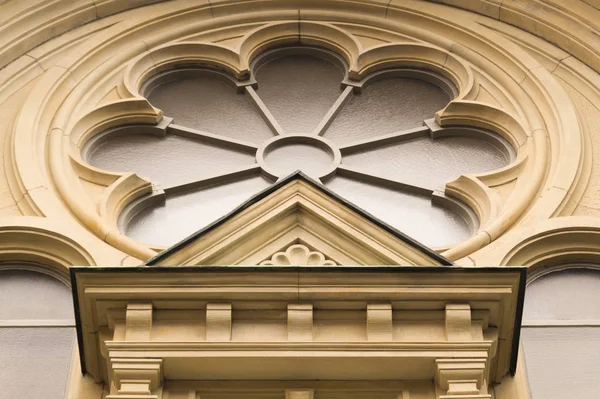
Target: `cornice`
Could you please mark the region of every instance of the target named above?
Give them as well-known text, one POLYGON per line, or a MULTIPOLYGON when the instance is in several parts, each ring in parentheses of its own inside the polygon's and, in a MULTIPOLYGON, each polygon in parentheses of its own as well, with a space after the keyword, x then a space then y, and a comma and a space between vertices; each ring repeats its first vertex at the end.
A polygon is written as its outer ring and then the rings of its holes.
MULTIPOLYGON (((94 331, 110 321, 109 308, 113 315, 128 302, 138 304, 147 302, 160 309, 207 309, 207 304, 216 303, 231 314, 231 310, 252 309, 256 311, 280 309, 285 311, 289 303, 314 304, 321 310, 348 309, 364 310, 368 303, 387 303, 397 312, 408 311, 408 316, 433 310, 432 317, 448 317, 449 308, 444 303, 469 303, 475 318, 484 316, 486 325, 497 327, 500 355, 495 358, 494 379, 498 381, 506 372, 515 370, 525 281, 526 268, 505 267, 487 268, 408 267, 363 267, 329 266, 288 267, 270 266, 146 267, 113 268, 91 267, 71 268, 71 274, 80 349, 84 369, 101 379, 94 331)), ((462 339, 455 339, 450 342, 394 342, 358 343, 288 342, 284 343, 236 342, 169 342, 151 342, 144 339, 129 343, 106 343, 106 349, 117 357, 153 357, 166 358, 190 351, 186 356, 192 356, 191 352, 201 352, 228 353, 233 358, 241 356, 261 356, 260 352, 271 350, 289 357, 296 350, 301 357, 311 353, 319 358, 337 351, 365 351, 377 356, 378 351, 392 352, 410 357, 419 352, 440 351, 438 358, 451 356, 447 350, 465 351, 467 358, 478 350, 485 358, 491 350, 490 342, 466 342, 462 339)))

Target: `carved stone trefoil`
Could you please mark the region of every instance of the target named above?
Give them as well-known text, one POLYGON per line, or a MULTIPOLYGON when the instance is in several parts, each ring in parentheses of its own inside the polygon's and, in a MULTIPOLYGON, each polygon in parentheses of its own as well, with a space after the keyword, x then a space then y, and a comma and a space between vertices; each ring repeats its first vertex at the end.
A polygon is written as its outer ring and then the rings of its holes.
POLYGON ((260 263, 260 265, 283 266, 289 265, 302 266, 332 266, 337 265, 334 261, 327 259, 324 254, 316 251, 310 251, 310 249, 304 245, 298 244, 294 244, 287 248, 285 252, 276 252, 271 258, 260 263))

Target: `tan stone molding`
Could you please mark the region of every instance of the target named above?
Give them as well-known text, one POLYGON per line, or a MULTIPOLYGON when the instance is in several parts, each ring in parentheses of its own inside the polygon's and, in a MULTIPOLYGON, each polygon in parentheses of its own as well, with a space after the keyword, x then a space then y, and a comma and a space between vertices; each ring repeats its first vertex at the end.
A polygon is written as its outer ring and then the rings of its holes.
POLYGON ((116 388, 116 392, 107 396, 106 399, 160 399, 162 395, 153 394, 156 390, 160 388, 163 382, 163 368, 161 359, 136 359, 114 358, 109 361, 112 369, 112 379, 113 383, 116 388))
POLYGON ((598 51, 591 45, 596 39, 593 33, 598 27, 594 17, 598 9, 586 2, 579 2, 565 3, 558 0, 543 1, 537 0, 528 0, 524 1, 512 0, 505 1, 495 0, 477 0, 473 1, 453 0, 436 0, 434 1, 459 7, 478 13, 538 35, 575 55, 578 59, 582 60, 596 70, 600 70, 598 51), (577 31, 568 35, 565 29, 566 26, 571 26, 577 31))
POLYGON ((285 393, 285 399, 313 399, 314 397, 314 390, 286 390, 285 393))
POLYGON ((538 276, 542 275, 548 270, 569 263, 597 263, 600 258, 600 241, 597 237, 600 233, 600 222, 594 218, 572 216, 568 217, 554 218, 526 228, 517 230, 501 238, 495 247, 487 248, 478 255, 477 260, 484 258, 490 262, 506 265, 524 265, 529 267, 529 278, 534 279, 538 276))
POLYGON ((573 208, 564 201, 581 191, 577 169, 582 164, 590 165, 582 151, 581 135, 572 132, 580 126, 571 103, 563 91, 529 54, 502 35, 466 18, 458 29, 444 18, 460 18, 467 13, 456 12, 444 17, 439 5, 416 2, 408 4, 321 2, 310 11, 301 10, 300 23, 294 2, 261 1, 262 10, 274 9, 270 12, 248 13, 241 3, 185 5, 181 2, 166 3, 154 8, 150 7, 91 38, 86 51, 63 62, 63 68, 50 67, 36 83, 13 127, 8 175, 13 196, 26 198, 19 205, 22 212, 58 216, 62 202, 96 236, 132 256, 146 259, 153 254, 152 248, 123 236, 114 226, 114 216, 122 207, 150 189, 146 181, 133 184, 133 177, 113 188, 100 214, 79 181, 76 174, 108 183, 117 181, 121 176, 94 170, 81 161, 80 147, 98 132, 126 123, 153 124, 160 120, 161 112, 152 108, 142 96, 140 87, 149 76, 185 63, 220 69, 240 79, 247 77, 252 59, 273 46, 302 43, 322 46, 336 52, 349 64, 349 80, 362 78, 383 68, 396 67, 424 69, 448 78, 457 86, 458 95, 436 118, 442 126, 467 125, 489 129, 503 136, 518 150, 517 160, 507 168, 489 173, 465 176, 447 185, 446 194, 461 199, 474 209, 481 220, 481 229, 474 237, 449 249, 446 255, 453 259, 461 258, 483 247, 499 237, 528 211, 532 220, 544 219, 555 213, 573 208), (242 34, 236 45, 230 47, 210 42, 212 36, 223 38, 232 30, 242 34), (514 194, 505 199, 498 196, 494 187, 515 181, 514 194), (382 39, 386 44, 368 47, 361 43, 359 31, 382 39), (482 86, 496 98, 499 104, 493 106, 476 100, 482 86), (100 103, 106 94, 116 87, 121 99, 100 103), (30 152, 47 140, 50 150, 48 154, 30 152), (537 200, 540 188, 561 188, 537 200), (34 188, 56 186, 61 198, 56 198, 52 192, 34 188), (556 151, 549 152, 548 141, 556 151), (326 23, 321 16, 328 15, 326 23))
POLYGON ((352 374, 352 379, 362 380, 375 373, 381 378, 434 378, 429 374, 436 359, 477 359, 490 364, 486 370, 494 381, 501 379, 511 367, 513 336, 513 319, 520 288, 520 271, 510 268, 462 271, 458 268, 361 268, 340 266, 292 268, 273 267, 266 274, 264 267, 162 268, 148 267, 121 270, 76 268, 80 326, 97 330, 112 326, 113 338, 103 334, 103 345, 95 342, 102 338, 94 333, 82 333, 87 372, 101 380, 103 358, 96 348, 106 346, 106 359, 162 358, 171 376, 176 372, 180 380, 211 379, 232 379, 234 370, 237 379, 343 379, 352 374), (127 326, 116 312, 124 308, 123 297, 130 304, 147 303, 151 297, 154 308, 162 310, 160 321, 154 318, 153 327, 160 324, 162 332, 145 341, 130 341, 122 331, 127 326), (445 334, 446 304, 469 303, 471 309, 476 309, 471 326, 473 334, 460 341, 448 341, 445 334), (432 332, 426 337, 412 334, 410 329, 420 323, 432 332), (270 334, 253 332, 268 321, 270 334), (236 312, 253 312, 253 317, 236 317, 236 312), (178 328, 164 329, 171 321, 178 328), (497 327, 497 335, 490 333, 490 327, 497 327), (216 356, 219 362, 206 361, 216 356), (281 358, 299 360, 282 362, 281 358), (314 308, 320 315, 313 318, 314 308), (280 318, 268 316, 283 313, 280 318), (185 362, 186 367, 175 366, 185 362), (206 338, 201 332, 205 327, 206 338))
POLYGON ((31 262, 40 264, 50 268, 60 275, 67 276, 69 267, 73 265, 95 265, 99 250, 94 249, 94 256, 88 252, 82 244, 89 248, 93 247, 84 231, 80 237, 75 233, 76 229, 70 229, 63 225, 52 222, 45 218, 27 217, 4 218, 0 223, 0 262, 31 262))
POLYGON ((439 395, 439 399, 491 399, 491 395, 482 392, 482 388, 487 393, 487 389, 483 387, 486 369, 486 364, 485 360, 477 359, 437 359, 435 364, 436 366, 436 372, 435 379, 438 386, 442 389, 445 394, 439 395))
MULTIPOLYGON (((11 191, 23 213, 68 219, 74 225, 72 214, 99 238, 135 257, 146 258, 154 254, 151 248, 122 236, 114 227, 114 214, 150 186, 124 189, 109 201, 101 214, 76 177, 75 172, 86 179, 94 175, 109 185, 122 177, 82 166, 77 146, 99 131, 124 123, 156 123, 161 114, 142 98, 137 85, 156 65, 146 62, 145 69, 133 60, 157 56, 157 71, 184 60, 216 66, 242 78, 244 68, 258 55, 273 46, 296 43, 300 32, 306 44, 325 46, 345 59, 355 77, 385 66, 425 67, 451 79, 458 87, 460 95, 437 116, 441 125, 464 124, 486 127, 504 136, 519 150, 516 162, 500 171, 461 178, 448 184, 446 194, 462 199, 475 210, 482 222, 481 231, 473 238, 450 249, 445 255, 456 260, 497 239, 513 224, 533 223, 557 214, 570 215, 587 185, 591 161, 583 146, 588 134, 555 76, 566 80, 587 96, 593 96, 594 72, 566 53, 506 24, 511 24, 546 38, 598 70, 598 55, 593 51, 591 30, 597 29, 589 16, 597 12, 582 3, 565 5, 553 0, 545 10, 538 0, 511 2, 443 0, 447 4, 462 7, 496 19, 491 19, 425 2, 351 3, 322 1, 298 13, 299 2, 261 1, 259 11, 249 12, 238 1, 223 4, 172 2, 129 12, 127 18, 118 15, 91 23, 89 29, 76 29, 55 40, 48 36, 127 8, 112 1, 92 4, 60 1, 52 6, 27 7, 24 2, 5 8, 5 36, 11 43, 0 56, 5 64, 40 42, 48 42, 6 66, 1 73, 4 80, 2 93, 10 93, 39 76, 13 125, 6 162, 11 191), (83 50, 64 57, 67 47, 85 32, 92 33, 83 50), (516 181, 512 196, 500 199, 494 188, 516 181), (476 98, 482 90, 491 93, 498 105, 484 104, 476 98), (127 98, 101 103, 102 99, 114 88, 127 98), (237 44, 229 47, 209 42, 226 39, 241 34, 237 44), (364 34, 386 43, 370 47, 361 41, 364 34), (36 22, 52 29, 28 30, 23 27, 36 22), (561 28, 570 24, 579 28, 575 36, 561 28), (207 59, 195 58, 194 48, 201 48, 207 59), (35 148, 51 147, 48 156, 35 148), (58 186, 60 197, 49 189, 58 186), (64 213, 63 202, 73 213, 64 213), (61 140, 68 135, 73 144, 61 140), (555 69, 552 76, 544 68, 555 69)), ((154 3, 139 0, 136 5, 154 3)))

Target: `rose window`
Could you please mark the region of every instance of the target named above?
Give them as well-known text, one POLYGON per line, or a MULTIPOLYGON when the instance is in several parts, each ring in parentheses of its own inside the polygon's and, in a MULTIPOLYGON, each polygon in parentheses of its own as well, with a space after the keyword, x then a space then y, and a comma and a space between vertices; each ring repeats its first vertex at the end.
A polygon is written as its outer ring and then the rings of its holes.
POLYGON ((444 184, 464 174, 487 172, 508 165, 514 156, 512 148, 499 136, 473 128, 440 128, 433 120, 435 113, 445 107, 455 94, 455 88, 444 78, 425 71, 405 69, 377 72, 358 82, 347 79, 345 63, 334 54, 315 48, 289 48, 265 53, 255 59, 251 67, 252 75, 247 81, 240 82, 222 72, 197 68, 179 69, 158 74, 145 83, 143 91, 152 105, 161 109, 166 117, 158 128, 133 128, 104 133, 89 143, 83 155, 91 165, 111 171, 136 173, 151 180, 155 188, 154 193, 131 203, 121 216, 120 227, 125 234, 150 245, 169 246, 221 217, 277 180, 299 169, 332 191, 390 225, 429 246, 446 246, 466 239, 478 229, 477 218, 467 206, 444 194, 444 184))

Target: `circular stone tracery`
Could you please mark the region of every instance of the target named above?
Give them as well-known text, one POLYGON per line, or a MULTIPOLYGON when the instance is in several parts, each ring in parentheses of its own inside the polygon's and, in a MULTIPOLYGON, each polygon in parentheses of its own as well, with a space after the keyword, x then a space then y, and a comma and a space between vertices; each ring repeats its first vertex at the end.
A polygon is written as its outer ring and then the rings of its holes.
MULTIPOLYGON (((446 6, 379 2, 316 2, 301 18, 296 2, 261 2, 261 11, 249 14, 246 2, 230 2, 218 6, 219 19, 206 1, 191 6, 186 2, 171 2, 130 11, 121 23, 108 26, 101 34, 89 35, 86 27, 73 31, 75 37, 85 39, 84 51, 74 51, 59 38, 43 45, 50 51, 39 59, 49 67, 43 74, 36 62, 5 71, 16 82, 29 82, 32 76, 42 76, 26 99, 21 116, 12 123, 12 139, 6 140, 15 158, 8 161, 6 172, 13 197, 26 199, 17 203, 23 214, 64 218, 62 203, 72 212, 68 225, 82 226, 120 251, 144 260, 155 253, 147 245, 119 233, 115 224, 123 205, 151 189, 147 180, 130 178, 133 169, 118 173, 101 170, 83 162, 79 149, 100 129, 108 129, 117 124, 155 124, 159 115, 142 100, 141 83, 151 75, 175 66, 215 66, 246 78, 249 65, 256 53, 282 44, 318 44, 334 50, 352 65, 352 79, 362 79, 366 73, 393 66, 430 69, 450 78, 459 91, 457 97, 437 115, 443 126, 459 125, 476 126, 501 134, 518 150, 519 157, 508 167, 481 174, 468 174, 445 185, 444 193, 461 199, 475 209, 483 225, 475 236, 443 253, 451 259, 458 259, 474 253, 524 221, 571 215, 582 197, 589 177, 590 153, 582 150, 587 133, 575 116, 574 105, 557 78, 548 73, 548 65, 572 79, 572 88, 589 81, 573 64, 564 69, 558 54, 546 53, 541 65, 526 51, 542 41, 526 33, 513 40, 507 24, 478 17, 461 10, 446 11, 446 6), (53 186, 55 190, 37 190, 32 196, 28 189, 53 186)), ((50 19, 48 25, 67 27, 62 19, 50 19)), ((25 35, 15 48, 30 40, 25 35)), ((544 16, 532 19, 543 24, 544 16)))
POLYGON ((325 179, 334 174, 337 167, 341 162, 341 153, 331 142, 318 136, 294 135, 285 135, 276 137, 266 142, 257 152, 257 161, 265 174, 274 179, 280 178, 299 170, 315 179, 325 179))
MULTIPOLYGON (((439 181, 415 179, 417 169, 429 170, 428 174, 437 175, 435 166, 432 170, 431 153, 442 157, 451 179, 463 174, 498 169, 513 157, 487 157, 477 166, 464 157, 465 144, 462 129, 445 130, 434 134, 431 128, 436 123, 422 124, 457 93, 447 80, 426 70, 392 68, 371 74, 349 86, 347 74, 332 80, 343 63, 335 56, 323 50, 310 47, 292 47, 267 51, 252 65, 263 72, 252 71, 257 80, 238 81, 226 74, 201 68, 172 69, 154 75, 142 85, 142 92, 152 104, 161 108, 166 116, 175 116, 174 122, 165 127, 161 153, 155 156, 148 152, 152 159, 174 159, 180 164, 184 157, 194 160, 197 154, 209 163, 203 168, 177 167, 177 179, 152 179, 163 191, 163 202, 154 195, 143 197, 128 206, 120 218, 120 228, 130 236, 151 244, 170 245, 225 214, 269 184, 298 170, 319 181, 342 197, 427 245, 439 247, 461 241, 473 234, 479 225, 476 215, 457 200, 444 196, 439 181), (394 158, 377 156, 377 150, 388 147, 399 148, 415 142, 420 149, 412 164, 399 168, 394 158), (165 141, 192 139, 183 152, 172 152, 165 141), (355 118, 353 123, 343 125, 348 132, 336 136, 335 121, 355 118), (369 172, 370 164, 385 164, 390 173, 380 174, 369 172), (239 160, 238 164, 222 162, 223 157, 239 160), (279 94, 273 97, 268 89, 274 85, 279 94), (270 112, 274 103, 278 106, 277 117, 270 112), (250 156, 255 157, 255 165, 244 163, 250 156), (358 162, 350 162, 351 155, 360 155, 358 162), (319 73, 324 74, 327 84, 322 84, 319 73), (321 100, 318 107, 313 106, 317 96, 321 100), (449 136, 446 140, 433 140, 439 136, 449 136), (297 121, 296 114, 301 114, 303 122, 297 121), (454 141, 455 146, 448 146, 447 141, 454 141), (389 89, 381 92, 382 84, 389 89), (207 146, 214 146, 208 153, 207 146)), ((147 159, 141 159, 139 168, 118 169, 117 165, 107 165, 115 171, 132 170, 146 177, 147 159)), ((130 158, 131 153, 113 146, 113 153, 103 157, 107 159, 130 158)), ((502 151, 490 144, 493 152, 502 151)), ((478 140, 484 147, 487 140, 478 140)))

